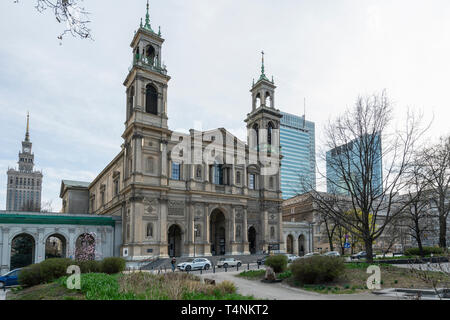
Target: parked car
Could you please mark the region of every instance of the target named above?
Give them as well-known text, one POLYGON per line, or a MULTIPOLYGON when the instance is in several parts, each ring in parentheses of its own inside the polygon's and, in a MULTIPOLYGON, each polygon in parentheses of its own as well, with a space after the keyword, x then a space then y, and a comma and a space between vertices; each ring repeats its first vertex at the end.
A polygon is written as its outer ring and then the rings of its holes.
POLYGON ((18 268, 18 269, 13 270, 0 277, 0 289, 5 289, 3 288, 19 285, 18 280, 18 276, 21 269, 22 268, 18 268))
POLYGON ((217 266, 219 268, 223 267, 225 268, 238 266, 239 268, 242 264, 243 263, 239 260, 234 259, 236 258, 222 258, 218 261, 217 266))
MULTIPOLYGON (((351 259, 363 259, 367 258, 367 254, 366 251, 362 251, 358 253, 351 256, 351 259)), ((373 254, 373 258, 377 257, 376 256, 376 254, 373 254)))
POLYGON ((328 252, 326 252, 326 253, 322 255, 324 256, 339 257, 340 257, 340 253, 336 251, 332 251, 328 252))
POLYGON ((310 252, 312 253, 308 253, 301 257, 299 258, 308 258, 314 256, 320 256, 320 253, 316 252, 310 252))
POLYGON ((288 263, 291 263, 296 260, 300 258, 299 256, 292 254, 286 254, 286 255, 288 259, 288 263))
POLYGON ((211 267, 211 263, 208 259, 202 258, 195 258, 197 259, 192 259, 188 261, 184 262, 181 263, 177 265, 177 268, 182 271, 200 270, 202 269, 207 270, 211 267))
POLYGON ((267 255, 261 258, 257 259, 257 264, 260 265, 265 265, 266 258, 270 255, 267 255))

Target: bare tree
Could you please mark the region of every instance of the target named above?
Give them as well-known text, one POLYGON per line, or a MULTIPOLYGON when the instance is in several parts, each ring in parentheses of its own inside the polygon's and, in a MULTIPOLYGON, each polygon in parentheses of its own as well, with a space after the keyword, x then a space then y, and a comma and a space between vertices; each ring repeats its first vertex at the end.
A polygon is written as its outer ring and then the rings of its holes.
POLYGON ((429 187, 432 192, 429 197, 433 205, 438 210, 439 224, 439 246, 442 248, 447 248, 446 233, 447 235, 447 221, 450 211, 450 140, 450 136, 440 138, 440 142, 430 147, 426 148, 422 151, 422 163, 424 168, 423 177, 428 183, 429 187))
MULTIPOLYGON (((47 10, 51 10, 55 17, 58 23, 62 23, 65 24, 64 30, 58 37, 58 39, 62 40, 64 35, 70 34, 74 37, 79 37, 83 39, 87 38, 92 39, 91 30, 88 25, 91 21, 89 19, 89 13, 81 6, 82 0, 36 0, 37 2, 35 7, 38 12, 42 13, 47 10)), ((19 0, 14 0, 15 4, 19 2, 19 0)))
POLYGON ((423 246, 422 242, 425 234, 431 231, 430 206, 426 194, 428 183, 427 179, 424 179, 424 168, 422 164, 417 163, 412 166, 410 173, 411 177, 409 181, 409 189, 407 193, 403 195, 404 201, 409 204, 405 208, 404 213, 406 220, 407 233, 414 238, 417 243, 421 257, 424 256, 423 246))
POLYGON ((348 230, 352 230, 364 243, 368 261, 373 262, 373 242, 381 236, 387 225, 410 204, 406 202, 397 204, 400 192, 404 191, 407 184, 407 171, 414 158, 414 152, 418 140, 424 132, 420 127, 416 116, 408 111, 405 127, 403 131, 389 129, 392 121, 392 109, 385 92, 381 94, 358 98, 355 107, 336 119, 325 128, 326 140, 326 145, 331 151, 324 157, 327 162, 327 171, 335 173, 325 177, 329 191, 327 198, 315 190, 311 192, 316 201, 326 208, 328 213, 341 223, 348 230), (349 202, 351 210, 349 215, 347 207, 349 202), (348 199, 342 202, 342 194, 348 199), (380 177, 381 165, 384 173, 380 177), (330 202, 329 197, 335 198, 330 202))
POLYGON ((47 200, 49 201, 45 201, 42 203, 41 210, 42 213, 49 213, 53 212, 52 200, 47 200))

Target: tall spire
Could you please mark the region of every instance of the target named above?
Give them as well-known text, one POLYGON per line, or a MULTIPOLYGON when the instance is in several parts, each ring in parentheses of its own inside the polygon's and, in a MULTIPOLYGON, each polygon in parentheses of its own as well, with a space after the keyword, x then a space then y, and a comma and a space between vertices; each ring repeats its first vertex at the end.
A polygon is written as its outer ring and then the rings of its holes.
POLYGON ((265 74, 264 57, 265 54, 264 51, 261 52, 262 56, 261 73, 261 75, 259 79, 260 80, 264 79, 268 81, 268 79, 265 74))
POLYGON ((146 12, 146 16, 144 28, 148 29, 149 30, 153 31, 150 24, 149 6, 149 0, 147 0, 146 12))
POLYGON ((29 112, 27 112, 27 125, 26 130, 25 141, 29 142, 29 112))

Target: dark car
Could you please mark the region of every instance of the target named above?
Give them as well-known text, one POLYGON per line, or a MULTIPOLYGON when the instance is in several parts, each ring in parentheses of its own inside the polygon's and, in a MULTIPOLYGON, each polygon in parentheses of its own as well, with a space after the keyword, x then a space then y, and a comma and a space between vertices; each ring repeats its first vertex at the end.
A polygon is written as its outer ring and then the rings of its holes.
POLYGON ((260 265, 265 265, 265 262, 267 258, 269 255, 267 255, 261 258, 257 259, 257 264, 260 265))
MULTIPOLYGON (((367 254, 366 251, 362 251, 358 253, 351 256, 351 259, 363 259, 367 258, 367 254)), ((373 258, 377 257, 376 256, 376 254, 373 254, 373 258)))
POLYGON ((18 276, 21 269, 20 268, 11 271, 8 273, 2 276, 0 276, 0 289, 3 289, 7 287, 15 286, 19 285, 18 280, 18 276))

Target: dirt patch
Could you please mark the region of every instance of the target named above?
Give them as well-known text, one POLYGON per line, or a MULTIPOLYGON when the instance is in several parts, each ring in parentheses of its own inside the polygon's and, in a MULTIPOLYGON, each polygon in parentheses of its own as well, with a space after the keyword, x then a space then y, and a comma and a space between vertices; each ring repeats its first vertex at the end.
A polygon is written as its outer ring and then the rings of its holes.
POLYGON ((57 283, 51 283, 49 284, 44 284, 27 288, 11 291, 13 292, 8 292, 6 299, 9 300, 84 300, 85 298, 83 294, 79 291, 75 290, 70 290, 57 283))

